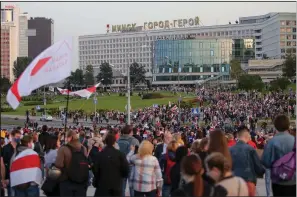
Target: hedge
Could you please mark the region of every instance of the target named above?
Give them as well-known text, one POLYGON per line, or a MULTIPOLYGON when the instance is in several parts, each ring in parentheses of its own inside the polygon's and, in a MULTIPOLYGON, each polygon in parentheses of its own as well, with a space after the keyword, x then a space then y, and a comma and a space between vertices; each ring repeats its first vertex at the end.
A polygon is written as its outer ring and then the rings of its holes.
POLYGON ((142 97, 142 99, 153 99, 164 98, 164 96, 162 94, 158 93, 147 93, 149 94, 144 94, 142 97))
MULTIPOLYGON (((27 101, 22 103, 24 104, 22 105, 27 106, 33 106, 36 105, 34 106, 40 105, 44 105, 43 101, 27 101)), ((51 104, 54 102, 52 101, 46 101, 46 104, 51 104)))

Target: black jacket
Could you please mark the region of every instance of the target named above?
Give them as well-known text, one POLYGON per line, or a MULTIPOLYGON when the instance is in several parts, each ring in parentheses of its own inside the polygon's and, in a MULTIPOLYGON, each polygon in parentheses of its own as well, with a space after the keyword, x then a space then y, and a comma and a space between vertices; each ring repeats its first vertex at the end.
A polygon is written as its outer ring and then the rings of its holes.
POLYGON ((159 161, 160 161, 163 151, 163 149, 164 143, 160 143, 162 144, 158 144, 155 150, 154 155, 158 160, 159 161))
POLYGON ((47 140, 50 135, 48 132, 41 132, 43 133, 39 134, 39 136, 38 140, 42 148, 44 149, 45 144, 47 140))
POLYGON ((171 184, 171 193, 178 189, 180 184, 181 176, 181 165, 179 161, 178 163, 177 163, 172 167, 170 172, 171 184))
POLYGON ((10 165, 11 159, 15 151, 15 150, 11 144, 11 143, 6 144, 8 145, 3 146, 2 150, 1 151, 1 156, 2 156, 5 167, 5 173, 6 171, 5 178, 6 179, 10 179, 10 165))
MULTIPOLYGON (((212 197, 210 196, 217 197, 223 197, 227 196, 227 191, 224 187, 220 186, 213 186, 209 185, 205 180, 203 183, 204 187, 203 188, 203 192, 202 196, 207 196, 212 197)), ((193 181, 182 186, 183 187, 179 189, 172 193, 172 197, 193 197, 194 195, 194 186, 193 181)))
POLYGON ((100 190, 106 190, 115 189, 117 190, 122 188, 122 180, 123 178, 127 178, 129 173, 129 165, 125 155, 118 150, 113 147, 107 146, 103 149, 103 150, 96 155, 93 169, 94 173, 94 182, 93 184, 97 189, 96 193, 100 193, 100 190))

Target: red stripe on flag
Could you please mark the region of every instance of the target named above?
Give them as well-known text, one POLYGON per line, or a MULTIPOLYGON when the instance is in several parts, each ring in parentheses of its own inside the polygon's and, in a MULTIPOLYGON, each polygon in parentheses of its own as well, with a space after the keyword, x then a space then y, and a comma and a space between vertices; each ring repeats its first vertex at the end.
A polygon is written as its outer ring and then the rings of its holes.
POLYGON ((20 158, 12 162, 11 168, 10 172, 12 172, 28 168, 41 168, 40 159, 38 155, 29 155, 20 158))
POLYGON ((30 75, 33 76, 51 59, 51 57, 45 57, 47 58, 43 58, 39 60, 32 70, 30 75))
POLYGON ((11 89, 12 94, 14 95, 19 102, 21 101, 21 97, 19 93, 18 87, 19 79, 20 79, 22 75, 20 75, 20 76, 15 82, 12 86, 11 89))
POLYGON ((86 90, 92 93, 94 93, 96 91, 96 87, 94 86, 92 87, 86 89, 86 90))

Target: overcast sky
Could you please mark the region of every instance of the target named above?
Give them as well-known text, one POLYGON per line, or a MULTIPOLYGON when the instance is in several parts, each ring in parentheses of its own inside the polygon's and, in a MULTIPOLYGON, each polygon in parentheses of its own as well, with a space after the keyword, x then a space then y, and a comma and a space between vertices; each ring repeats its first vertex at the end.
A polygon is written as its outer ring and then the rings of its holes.
MULTIPOLYGON (((247 3, 219 2, 166 2, 162 3, 148 2, 123 2, 121 3, 115 2, 42 2, 17 2, 12 4, 19 6, 22 12, 28 12, 29 17, 45 17, 54 19, 54 39, 56 41, 66 36, 72 36, 76 37, 74 45, 75 50, 74 54, 78 55, 77 48, 77 37, 80 35, 106 33, 106 24, 126 24, 137 23, 137 25, 143 25, 144 22, 149 21, 171 20, 189 18, 199 16, 203 25, 227 24, 230 20, 233 24, 240 16, 252 16, 266 14, 270 12, 296 12, 296 2, 264 2, 260 3, 256 2, 247 3)), ((74 64, 78 64, 78 59, 76 56, 74 64)), ((1 3, 1 7, 6 4, 8 3, 1 3)))

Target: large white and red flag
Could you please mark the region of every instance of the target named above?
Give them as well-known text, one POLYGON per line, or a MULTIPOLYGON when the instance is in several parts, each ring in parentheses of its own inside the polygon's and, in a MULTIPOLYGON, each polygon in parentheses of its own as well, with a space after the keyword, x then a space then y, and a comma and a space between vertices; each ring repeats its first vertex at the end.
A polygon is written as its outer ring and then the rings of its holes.
POLYGON ((7 96, 7 101, 13 109, 17 108, 21 100, 21 97, 30 95, 32 91, 42 86, 49 84, 58 82, 66 78, 71 75, 72 61, 72 37, 70 37, 57 42, 46 49, 41 53, 29 64, 25 70, 18 79, 17 79, 9 90, 7 96))
POLYGON ((89 98, 92 94, 96 92, 97 87, 101 84, 101 82, 91 87, 84 89, 76 91, 71 91, 67 89, 62 89, 57 87, 58 91, 63 95, 67 95, 69 91, 69 95, 73 96, 77 96, 89 99, 89 98))
POLYGON ((10 186, 13 187, 22 184, 30 182, 34 182, 38 184, 39 186, 42 182, 42 178, 41 165, 39 156, 36 152, 31 149, 28 148, 19 153, 13 160, 11 164, 10 171, 10 186))

